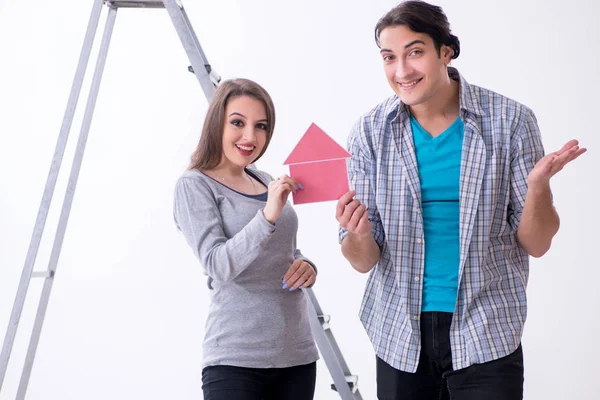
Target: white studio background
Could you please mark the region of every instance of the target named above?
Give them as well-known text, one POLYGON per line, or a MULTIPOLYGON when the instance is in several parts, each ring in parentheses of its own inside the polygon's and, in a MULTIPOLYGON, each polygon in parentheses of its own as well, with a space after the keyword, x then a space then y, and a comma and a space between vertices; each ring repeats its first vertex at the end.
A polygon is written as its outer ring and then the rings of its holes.
MULTIPOLYGON (((208 296, 201 269, 172 220, 172 190, 198 139, 207 103, 198 83, 187 70, 188 61, 165 10, 119 10, 62 254, 29 387, 27 399, 201 399, 201 347, 208 296)), ((591 150, 553 180, 554 199, 563 222, 549 254, 532 262, 529 289, 529 315, 524 338, 527 400, 597 399, 599 309, 598 206, 598 114, 600 31, 597 23, 600 7, 596 0, 548 0, 462 1, 440 0, 463 47, 455 64, 470 83, 490 88, 528 105, 536 112, 547 152, 556 150, 573 137, 591 150)), ((183 0, 210 63, 223 78, 246 77, 260 82, 274 97, 278 117, 274 139, 259 167, 275 175, 287 172, 282 163, 312 121, 343 145, 355 119, 392 93, 385 80, 372 32, 376 22, 396 1, 215 1, 183 0)), ((60 2, 0 0, 0 336, 3 340, 93 1, 65 0, 60 2)), ((354 272, 339 252, 333 202, 295 207, 300 217, 299 246, 319 266, 320 274, 315 290, 324 311, 332 316, 332 329, 366 400, 376 399, 374 353, 357 316, 366 276, 354 272)), ((0 400, 14 399, 42 281, 33 281, 0 400)), ((36 266, 39 271, 47 264, 87 93, 84 89, 36 266)), ((320 361, 316 400, 337 399, 326 366, 320 361)), ((89 68, 85 88, 89 87, 93 69, 89 68)), ((97 53, 103 17, 93 54, 97 53)))

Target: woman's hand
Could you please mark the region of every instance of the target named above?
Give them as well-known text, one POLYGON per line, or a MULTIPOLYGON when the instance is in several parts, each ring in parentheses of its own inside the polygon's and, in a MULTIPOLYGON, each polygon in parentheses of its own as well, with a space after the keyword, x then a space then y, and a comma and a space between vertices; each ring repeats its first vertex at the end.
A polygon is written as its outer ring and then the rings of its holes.
POLYGON ((283 209, 291 192, 295 192, 301 185, 295 180, 286 175, 283 175, 269 183, 267 203, 263 211, 264 216, 270 223, 274 223, 281 215, 283 209))
POLYGON ((312 265, 302 259, 296 259, 288 270, 284 276, 282 281, 283 285, 283 289, 289 288, 290 291, 300 288, 306 288, 312 286, 316 280, 316 272, 312 265))

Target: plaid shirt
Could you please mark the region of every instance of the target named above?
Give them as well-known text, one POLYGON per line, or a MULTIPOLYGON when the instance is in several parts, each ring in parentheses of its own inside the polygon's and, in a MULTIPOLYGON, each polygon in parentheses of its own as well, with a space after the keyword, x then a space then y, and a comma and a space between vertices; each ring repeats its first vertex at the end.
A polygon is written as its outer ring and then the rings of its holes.
MULTIPOLYGON (((501 358, 516 350, 521 340, 526 314, 526 288, 529 271, 528 255, 517 243, 516 234, 525 201, 528 174, 544 153, 538 126, 533 112, 525 106, 491 91, 467 83, 454 68, 449 68, 450 77, 460 82, 459 96, 460 114, 465 126, 460 173, 460 249, 458 294, 450 334, 453 366, 455 370, 501 358)), ((360 314, 361 320, 378 356, 394 368, 409 372, 416 372, 421 348, 420 323, 425 246, 421 206, 421 191, 408 108, 394 95, 360 118, 349 136, 348 149, 352 156, 349 165, 349 177, 357 198, 367 206, 373 229, 373 235, 381 250, 381 258, 369 274, 360 314)), ((340 243, 347 234, 346 229, 340 228, 340 243)))

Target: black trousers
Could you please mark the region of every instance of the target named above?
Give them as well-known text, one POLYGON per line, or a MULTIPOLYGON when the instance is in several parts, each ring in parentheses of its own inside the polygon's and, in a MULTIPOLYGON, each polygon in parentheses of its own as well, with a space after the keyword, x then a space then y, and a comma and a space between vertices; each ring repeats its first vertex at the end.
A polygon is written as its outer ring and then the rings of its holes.
POLYGON ((486 363, 473 365, 464 369, 453 371, 452 366, 449 331, 453 313, 427 312, 421 315, 421 326, 422 348, 418 367, 416 373, 409 373, 397 370, 377 357, 377 395, 380 400, 522 400, 524 378, 523 355, 521 346, 513 353, 505 357, 486 363))
POLYGON ((312 400, 314 396, 316 376, 316 362, 310 364, 285 368, 249 368, 230 366, 209 366, 204 368, 202 372, 202 387, 205 400, 312 400))

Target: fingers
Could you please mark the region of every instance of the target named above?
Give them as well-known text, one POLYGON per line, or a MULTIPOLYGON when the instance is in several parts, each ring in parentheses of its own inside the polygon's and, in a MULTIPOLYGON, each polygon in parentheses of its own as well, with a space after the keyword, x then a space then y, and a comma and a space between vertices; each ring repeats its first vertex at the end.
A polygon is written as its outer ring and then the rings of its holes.
POLYGON ((286 175, 283 175, 278 178, 274 180, 269 183, 269 191, 270 195, 277 198, 283 202, 287 201, 287 198, 291 192, 295 193, 299 189, 303 189, 302 185, 296 180, 286 175))
POLYGON ((366 210, 366 206, 363 204, 359 204, 359 205, 353 212, 347 224, 346 228, 351 232, 355 232, 359 223, 362 219, 363 215, 368 214, 366 210))
POLYGON ((338 200, 336 208, 336 219, 339 221, 344 212, 346 206, 352 199, 356 193, 356 191, 355 190, 351 190, 345 194, 338 200))
POLYGON ((368 212, 365 212, 360 219, 359 223, 358 223, 356 228, 355 231, 356 234, 371 234, 372 232, 372 226, 370 221, 369 220, 368 212))
POLYGON ((283 284, 282 288, 292 291, 302 287, 307 287, 311 285, 315 282, 316 278, 316 273, 313 267, 307 262, 303 260, 295 260, 295 261, 290 268, 286 274, 287 277, 289 273, 289 278, 284 278, 283 284))
POLYGON ((287 175, 283 175, 278 178, 277 178, 276 182, 278 182, 282 185, 286 185, 285 184, 289 185, 290 188, 291 186, 291 190, 295 192, 298 188, 302 188, 298 181, 292 178, 287 175))
POLYGON ((580 148, 579 146, 574 146, 564 152, 560 155, 555 157, 551 162, 552 163, 551 168, 551 174, 553 175, 560 171, 565 165, 574 160, 587 151, 588 150, 584 148, 580 148))
POLYGON ((288 194, 294 190, 293 186, 286 182, 278 185, 275 191, 278 195, 285 196, 286 198, 288 194))
POLYGON ((572 139, 574 140, 569 140, 562 148, 554 153, 554 154, 559 156, 568 151, 579 144, 578 140, 572 139))
POLYGON ((309 288, 315 283, 316 279, 316 272, 312 268, 311 266, 312 271, 309 275, 307 279, 302 283, 297 287, 299 288, 309 288))
POLYGON ((269 222, 273 223, 278 219, 290 193, 298 188, 302 189, 302 186, 295 180, 286 175, 284 175, 268 183, 268 187, 267 204, 263 212, 269 222))
POLYGON ((269 183, 269 197, 273 196, 281 200, 286 200, 289 193, 293 191, 294 187, 288 182, 280 180, 275 180, 269 183))
POLYGON ((295 274, 302 264, 305 261, 301 259, 296 259, 292 264, 286 273, 283 278, 284 283, 289 282, 291 277, 295 274))
POLYGON ((352 232, 356 227, 363 213, 366 212, 366 206, 361 204, 359 200, 355 199, 347 204, 344 208, 342 215, 338 218, 338 221, 342 227, 347 229, 352 232))
POLYGON ((567 161, 567 163, 568 163, 578 158, 578 157, 583 154, 588 150, 585 148, 580 148, 578 145, 571 154, 571 155, 567 161))

